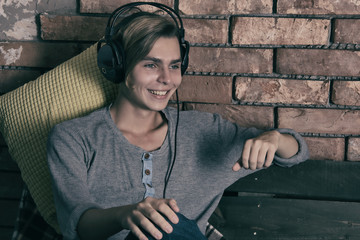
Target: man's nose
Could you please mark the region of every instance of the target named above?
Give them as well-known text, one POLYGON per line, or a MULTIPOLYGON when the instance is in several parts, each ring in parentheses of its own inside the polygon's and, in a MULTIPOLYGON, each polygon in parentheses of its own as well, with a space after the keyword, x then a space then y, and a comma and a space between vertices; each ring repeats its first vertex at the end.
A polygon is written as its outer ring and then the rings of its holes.
POLYGON ((171 76, 170 72, 168 68, 161 68, 161 70, 158 80, 159 82, 165 84, 169 84, 171 80, 171 76))

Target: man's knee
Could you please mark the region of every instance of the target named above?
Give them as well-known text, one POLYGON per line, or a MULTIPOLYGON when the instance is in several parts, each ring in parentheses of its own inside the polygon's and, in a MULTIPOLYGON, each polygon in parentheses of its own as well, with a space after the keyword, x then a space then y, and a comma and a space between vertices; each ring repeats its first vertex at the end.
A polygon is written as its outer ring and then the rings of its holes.
MULTIPOLYGON (((168 220, 168 221, 171 225, 173 228, 173 232, 169 234, 159 229, 163 235, 163 240, 191 240, 195 239, 200 240, 206 240, 206 237, 202 234, 195 221, 187 218, 183 215, 179 213, 177 213, 177 214, 179 218, 179 222, 176 224, 173 223, 168 220)), ((145 233, 149 240, 156 240, 149 233, 145 233)), ((128 237, 126 239, 130 240, 131 239, 135 239, 131 232, 128 237)))

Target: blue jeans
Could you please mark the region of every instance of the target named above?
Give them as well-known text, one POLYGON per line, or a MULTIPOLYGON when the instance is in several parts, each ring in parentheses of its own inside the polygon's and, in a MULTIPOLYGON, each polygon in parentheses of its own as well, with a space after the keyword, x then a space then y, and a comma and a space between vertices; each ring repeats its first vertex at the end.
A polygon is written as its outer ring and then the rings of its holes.
MULTIPOLYGON (((163 235, 163 240, 195 240, 193 239, 200 240, 207 240, 205 236, 202 234, 194 220, 190 220, 186 218, 186 217, 179 213, 177 213, 179 220, 178 224, 174 224, 170 221, 168 221, 171 225, 173 228, 173 232, 169 234, 160 229, 159 228, 160 231, 163 235)), ((133 240, 137 239, 131 232, 126 238, 126 240, 133 240)), ((143 231, 148 238, 150 240, 156 240, 150 234, 144 231, 143 231)))

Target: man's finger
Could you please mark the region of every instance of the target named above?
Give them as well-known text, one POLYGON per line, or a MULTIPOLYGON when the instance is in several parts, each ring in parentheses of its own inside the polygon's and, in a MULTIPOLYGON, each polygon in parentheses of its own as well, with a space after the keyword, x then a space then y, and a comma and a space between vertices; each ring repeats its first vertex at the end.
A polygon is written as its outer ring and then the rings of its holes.
MULTIPOLYGON (((176 214, 171 207, 167 204, 163 204, 160 206, 159 207, 159 212, 164 216, 170 221, 175 224, 178 223, 179 220, 176 214)), ((170 224, 165 220, 168 225, 170 226, 170 224)), ((169 233, 168 230, 167 232, 169 233)))
POLYGON ((272 151, 268 151, 266 159, 264 166, 266 167, 270 167, 272 163, 275 156, 275 152, 273 149, 272 151))
POLYGON ((250 168, 251 170, 255 170, 257 167, 259 152, 260 148, 259 144, 255 142, 252 146, 251 149, 250 155, 249 158, 249 162, 250 168))
POLYGON ((179 222, 179 218, 178 217, 175 213, 176 212, 180 212, 180 210, 175 199, 169 199, 168 202, 168 204, 173 211, 170 212, 170 217, 168 214, 167 216, 172 223, 177 224, 179 222))
MULTIPOLYGON (((168 222, 157 210, 153 209, 144 214, 146 217, 151 220, 150 224, 152 222, 157 226, 167 233, 171 233, 173 230, 172 226, 168 223, 168 222)), ((145 224, 150 227, 145 229, 150 231, 147 231, 152 234, 154 237, 158 237, 160 232, 157 228, 155 232, 152 223, 151 225, 145 224), (155 236, 153 235, 154 233, 155 235, 155 236)), ((147 221, 144 221, 144 225, 146 222, 147 221)))
POLYGON ((240 170, 241 168, 240 164, 238 163, 240 162, 237 162, 233 165, 232 170, 236 172, 240 170))
POLYGON ((252 139, 250 139, 245 142, 242 154, 242 164, 244 168, 248 169, 249 167, 249 159, 251 148, 252 143, 252 139))
POLYGON ((141 231, 139 227, 134 224, 134 226, 133 224, 130 228, 131 231, 138 239, 143 240, 148 240, 148 239, 145 234, 141 231))
POLYGON ((261 148, 260 149, 258 155, 257 164, 257 168, 259 169, 263 167, 264 165, 268 150, 268 149, 263 147, 261 148))

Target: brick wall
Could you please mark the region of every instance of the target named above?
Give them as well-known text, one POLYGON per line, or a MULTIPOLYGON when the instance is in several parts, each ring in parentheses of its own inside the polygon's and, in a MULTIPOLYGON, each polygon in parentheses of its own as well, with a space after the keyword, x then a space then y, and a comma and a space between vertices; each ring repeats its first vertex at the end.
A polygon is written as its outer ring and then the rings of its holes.
MULTIPOLYGON (((215 1, 187 0, 157 0, 182 12, 186 33, 186 39, 191 42, 190 65, 179 92, 184 109, 194 109, 220 113, 225 117, 242 125, 263 128, 275 127, 292 128, 301 133, 309 144, 312 159, 317 160, 350 161, 360 161, 360 6, 360 2, 351 0, 336 1, 326 0, 243 0, 231 1, 219 0, 215 1)), ((22 85, 82 51, 97 40, 103 35, 108 15, 117 7, 130 1, 120 0, 100 0, 30 1, 14 1, 7 1, 0 6, 0 94, 4 94, 22 85)), ((0 159, 0 179, 16 178, 17 170, 6 151, 6 144, 2 140, 0 159)), ((11 199, 17 199, 21 188, 16 187, 1 200, 1 205, 12 204, 11 199)), ((1 226, 10 229, 11 225, 0 222, 1 226)))

